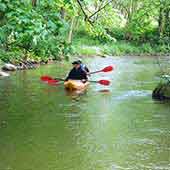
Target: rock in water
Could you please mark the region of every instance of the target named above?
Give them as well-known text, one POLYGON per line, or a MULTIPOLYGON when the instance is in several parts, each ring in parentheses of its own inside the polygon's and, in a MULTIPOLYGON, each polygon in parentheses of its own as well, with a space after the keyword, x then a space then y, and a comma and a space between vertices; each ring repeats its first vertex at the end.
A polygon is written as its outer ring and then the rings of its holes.
POLYGON ((164 83, 166 84, 159 84, 154 90, 152 94, 152 96, 154 99, 161 100, 165 100, 170 99, 170 84, 168 83, 164 83))
POLYGON ((3 70, 8 71, 13 71, 17 70, 17 67, 15 65, 8 63, 6 63, 2 68, 3 70))
POLYGON ((8 73, 1 71, 0 72, 0 76, 4 77, 8 77, 10 75, 8 73))

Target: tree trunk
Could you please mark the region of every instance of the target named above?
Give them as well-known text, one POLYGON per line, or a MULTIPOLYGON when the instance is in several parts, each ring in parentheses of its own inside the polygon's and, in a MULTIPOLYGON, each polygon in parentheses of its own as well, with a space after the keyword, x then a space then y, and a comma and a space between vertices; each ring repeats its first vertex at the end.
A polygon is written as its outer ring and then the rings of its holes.
POLYGON ((61 6, 60 12, 61 18, 64 19, 65 17, 65 9, 62 7, 61 6))
POLYGON ((164 12, 163 7, 160 7, 159 16, 158 25, 159 23, 158 29, 160 39, 163 35, 164 33, 164 12))
POLYGON ((71 23, 68 37, 68 43, 71 43, 72 41, 73 31, 75 19, 75 17, 73 17, 71 21, 71 23))
POLYGON ((170 35, 170 1, 168 0, 164 0, 161 4, 159 12, 159 18, 158 22, 159 26, 158 27, 159 35, 160 39, 162 37, 169 37, 170 35))
POLYGON ((78 27, 80 23, 79 22, 79 16, 75 18, 74 26, 74 30, 78 30, 78 27))
POLYGON ((170 9, 167 8, 165 11, 165 34, 166 36, 170 36, 170 9))
POLYGON ((37 0, 32 0, 32 6, 35 7, 37 6, 37 0))

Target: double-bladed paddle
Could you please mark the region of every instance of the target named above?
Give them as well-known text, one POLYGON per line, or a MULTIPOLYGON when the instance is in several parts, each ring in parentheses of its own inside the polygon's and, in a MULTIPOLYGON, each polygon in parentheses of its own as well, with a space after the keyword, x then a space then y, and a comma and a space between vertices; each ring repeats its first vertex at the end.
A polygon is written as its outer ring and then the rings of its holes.
MULTIPOLYGON (((61 81, 66 81, 64 79, 60 78, 55 78, 55 79, 49 76, 45 75, 46 76, 41 76, 40 80, 41 79, 43 81, 48 83, 49 84, 54 84, 52 85, 56 84, 57 86, 57 83, 61 81)), ((88 73, 89 75, 101 72, 109 72, 113 70, 115 68, 112 66, 108 66, 106 67, 101 70, 96 71, 88 73)), ((91 82, 98 83, 102 85, 108 86, 110 83, 110 81, 108 80, 100 80, 98 81, 88 81, 91 82)))
MULTIPOLYGON (((49 76, 45 75, 46 76, 41 76, 41 78, 40 79, 45 82, 46 82, 51 85, 55 85, 53 84, 57 85, 58 83, 58 82, 62 81, 66 81, 64 79, 60 78, 55 78, 55 79, 49 76)), ((110 86, 110 81, 109 80, 105 80, 93 81, 90 80, 89 82, 98 83, 102 85, 108 86, 109 84, 110 86)))

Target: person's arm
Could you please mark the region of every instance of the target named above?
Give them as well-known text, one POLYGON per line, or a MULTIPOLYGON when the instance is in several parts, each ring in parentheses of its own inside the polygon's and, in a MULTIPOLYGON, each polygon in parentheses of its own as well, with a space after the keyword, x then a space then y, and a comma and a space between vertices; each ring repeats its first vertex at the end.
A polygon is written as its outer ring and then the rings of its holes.
POLYGON ((87 73, 84 71, 82 71, 82 80, 80 80, 84 83, 88 81, 87 73))
POLYGON ((72 76, 72 74, 73 70, 71 70, 65 80, 66 81, 68 81, 72 76))
POLYGON ((87 66, 85 66, 85 70, 88 74, 90 71, 87 66))
POLYGON ((88 77, 89 75, 89 77, 92 76, 88 73, 90 73, 90 71, 86 65, 84 69, 88 77))

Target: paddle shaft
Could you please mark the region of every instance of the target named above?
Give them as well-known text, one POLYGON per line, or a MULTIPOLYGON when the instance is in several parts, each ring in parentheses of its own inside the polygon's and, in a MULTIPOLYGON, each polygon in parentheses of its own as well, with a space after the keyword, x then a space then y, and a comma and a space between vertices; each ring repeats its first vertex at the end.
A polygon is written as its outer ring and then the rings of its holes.
POLYGON ((113 70, 113 66, 108 66, 104 68, 104 69, 92 72, 88 73, 89 75, 92 74, 102 72, 109 72, 113 70))
MULTIPOLYGON (((55 80, 63 81, 67 81, 65 79, 59 78, 55 78, 55 80)), ((90 82, 92 81, 86 80, 90 82)), ((80 79, 79 81, 81 81, 80 79)), ((96 80, 96 82, 97 82, 97 81, 96 80)))
POLYGON ((99 83, 99 81, 96 81, 88 80, 88 82, 97 83, 99 83))
MULTIPOLYGON (((99 81, 87 80, 89 82, 94 83, 98 83, 104 85, 104 84, 99 81)), ((60 78, 55 78, 56 80, 65 81, 64 79, 60 78)), ((84 83, 83 80, 82 83, 84 83)), ((80 79, 79 81, 81 81, 80 79)))
MULTIPOLYGON (((65 79, 59 78, 55 78, 55 80, 65 81, 65 79)), ((97 81, 87 80, 88 82, 97 83, 99 82, 97 81)), ((80 81, 81 81, 81 80, 80 79, 80 81)))
POLYGON ((101 72, 103 71, 101 70, 97 71, 88 73, 89 75, 101 72))
POLYGON ((57 80, 64 81, 66 80, 62 78, 57 78, 59 77, 53 79, 57 80))

